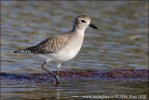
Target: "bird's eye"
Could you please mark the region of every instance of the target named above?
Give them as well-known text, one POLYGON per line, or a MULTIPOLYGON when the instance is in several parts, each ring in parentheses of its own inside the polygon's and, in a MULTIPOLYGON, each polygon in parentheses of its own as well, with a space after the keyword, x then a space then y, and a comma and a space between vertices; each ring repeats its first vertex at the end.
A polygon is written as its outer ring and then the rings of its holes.
POLYGON ((86 23, 86 21, 85 20, 81 20, 81 22, 86 23))

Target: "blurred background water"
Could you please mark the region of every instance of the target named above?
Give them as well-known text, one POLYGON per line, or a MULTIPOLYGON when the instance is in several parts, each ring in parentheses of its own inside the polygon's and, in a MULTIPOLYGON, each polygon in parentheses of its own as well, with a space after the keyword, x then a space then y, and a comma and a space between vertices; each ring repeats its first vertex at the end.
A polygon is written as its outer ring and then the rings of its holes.
MULTIPOLYGON (((35 72, 41 72, 43 71, 40 67, 42 60, 38 59, 33 59, 32 57, 23 55, 17 55, 13 53, 14 50, 23 48, 35 45, 51 35, 55 35, 64 32, 70 31, 75 17, 82 14, 89 15, 92 19, 92 23, 101 28, 99 30, 87 29, 85 35, 84 43, 80 52, 74 59, 63 64, 62 65, 61 70, 78 69, 143 69, 148 69, 148 1, 135 1, 37 1, 1 1, 1 66, 1 72, 11 72, 15 73, 28 72, 32 73, 35 72)), ((23 94, 19 89, 17 93, 13 91, 19 88, 14 84, 12 85, 6 85, 4 81, 3 85, 4 85, 3 91, 4 93, 4 97, 8 96, 13 97, 14 94, 20 95, 27 94, 30 90, 34 92, 44 93, 49 96, 50 92, 44 92, 48 90, 40 91, 39 87, 37 88, 31 86, 30 88, 24 88, 27 86, 20 86, 23 87, 23 94)), ((106 91, 105 88, 97 88, 101 82, 88 82, 87 89, 76 89, 77 93, 79 93, 75 95, 80 95, 83 93, 79 91, 86 91, 85 93, 89 94, 98 93, 108 93, 111 91, 106 91), (96 83, 95 87, 94 85, 95 91, 90 91, 94 88, 91 86, 96 83)), ((61 87, 63 89, 57 90, 64 95, 71 91, 75 91, 72 88, 75 83, 70 83, 73 85, 68 85, 69 89, 67 89, 67 86, 61 87)), ((116 93, 120 88, 117 87, 117 84, 122 85, 121 81, 116 84, 113 83, 109 84, 105 84, 108 90, 112 85, 113 93, 116 93)), ((134 88, 128 86, 128 93, 135 91, 138 89, 142 89, 143 93, 147 93, 147 89, 144 87, 139 88, 134 85, 134 88)), ((51 70, 56 70, 56 63, 50 63, 48 68, 51 70)), ((56 96, 53 91, 53 88, 51 91, 51 96, 56 96)), ((142 85, 146 86, 147 82, 142 85)), ((75 94, 73 92, 69 95, 75 94)), ((141 83, 134 83, 137 84, 143 84, 141 83)), ((125 88, 128 84, 124 86, 125 88)))

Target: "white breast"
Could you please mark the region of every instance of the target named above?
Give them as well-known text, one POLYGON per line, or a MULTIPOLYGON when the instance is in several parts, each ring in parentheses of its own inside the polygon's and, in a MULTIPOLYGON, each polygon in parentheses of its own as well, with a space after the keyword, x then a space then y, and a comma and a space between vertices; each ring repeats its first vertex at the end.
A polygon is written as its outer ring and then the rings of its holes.
POLYGON ((82 45, 82 43, 77 44, 73 43, 70 45, 70 44, 66 46, 68 47, 66 47, 61 50, 59 50, 59 52, 48 55, 51 57, 55 60, 62 61, 66 61, 71 59, 75 57, 78 53, 82 45))

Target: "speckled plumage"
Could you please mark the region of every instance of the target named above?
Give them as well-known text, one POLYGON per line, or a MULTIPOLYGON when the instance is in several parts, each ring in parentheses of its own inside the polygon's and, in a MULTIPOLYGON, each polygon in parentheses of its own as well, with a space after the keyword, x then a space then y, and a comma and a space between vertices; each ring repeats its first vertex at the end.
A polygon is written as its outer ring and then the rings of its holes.
POLYGON ((57 83, 59 84, 59 81, 58 76, 44 68, 44 65, 49 62, 51 61, 55 61, 59 62, 57 69, 61 66, 61 63, 69 60, 75 57, 81 48, 83 41, 84 37, 84 33, 86 29, 86 28, 91 27, 95 29, 99 29, 96 26, 90 23, 91 21, 90 17, 89 17, 85 15, 79 15, 75 20, 73 24, 73 27, 71 31, 69 32, 64 33, 59 35, 50 37, 40 43, 36 45, 25 49, 14 51, 15 53, 32 54, 36 55, 41 58, 44 59, 45 62, 41 65, 42 68, 50 74, 52 74, 55 78, 57 83))
POLYGON ((24 49, 22 50, 29 51, 32 53, 36 54, 40 54, 55 53, 56 52, 66 44, 67 44, 69 40, 71 37, 69 34, 61 34, 61 35, 50 37, 40 43, 35 46, 24 49))

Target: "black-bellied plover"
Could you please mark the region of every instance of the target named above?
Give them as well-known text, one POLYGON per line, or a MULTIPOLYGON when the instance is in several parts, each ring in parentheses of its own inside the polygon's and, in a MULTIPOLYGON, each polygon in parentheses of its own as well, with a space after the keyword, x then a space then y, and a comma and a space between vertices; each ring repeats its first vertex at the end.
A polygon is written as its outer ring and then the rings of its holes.
POLYGON ((16 53, 28 54, 32 54, 42 58, 44 61, 45 62, 41 65, 42 69, 43 69, 49 73, 49 74, 53 75, 56 81, 56 85, 58 85, 60 83, 59 78, 59 69, 62 63, 66 61, 70 60, 76 56, 80 49, 82 45, 84 37, 84 33, 86 29, 86 28, 91 27, 95 29, 98 29, 95 25, 91 24, 91 18, 85 15, 79 15, 75 20, 73 24, 73 27, 71 31, 70 32, 66 32, 62 34, 56 36, 50 37, 40 43, 36 45, 25 49, 14 51, 16 53), (55 74, 47 69, 43 66, 47 63, 51 61, 55 61, 59 63, 57 67, 57 74, 55 74))

